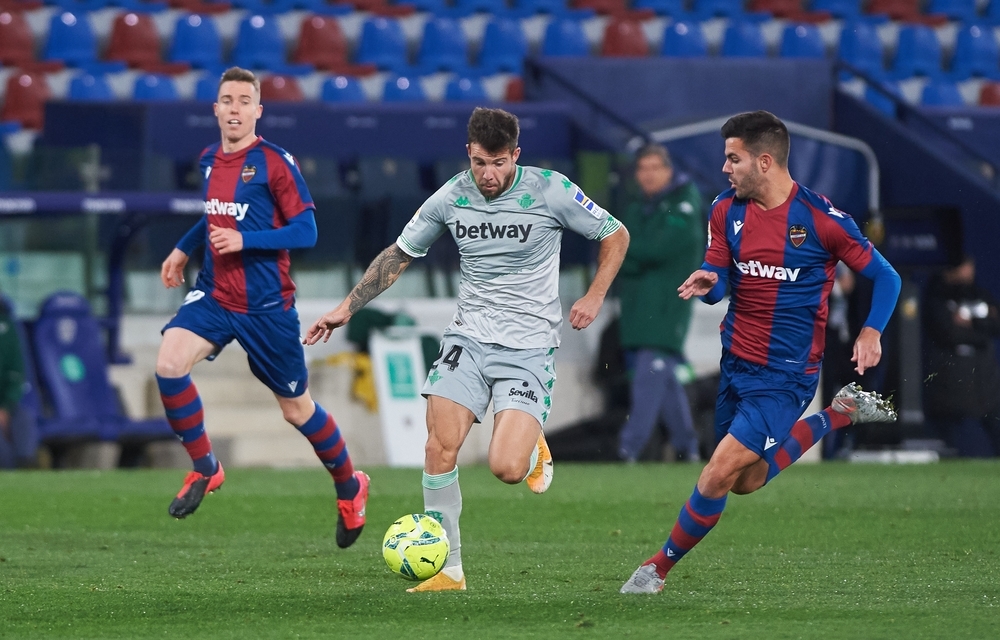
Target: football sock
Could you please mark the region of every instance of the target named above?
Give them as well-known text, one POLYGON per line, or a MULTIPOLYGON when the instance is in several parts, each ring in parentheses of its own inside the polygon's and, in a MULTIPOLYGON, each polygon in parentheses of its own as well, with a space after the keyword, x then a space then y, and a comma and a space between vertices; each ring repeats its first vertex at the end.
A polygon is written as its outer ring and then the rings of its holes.
POLYGON ((529 463, 527 472, 522 480, 522 482, 528 478, 535 469, 537 464, 539 454, 537 445, 533 448, 529 459, 529 463))
POLYGON ((311 443, 317 456, 328 470, 333 479, 338 499, 347 500, 356 496, 360 486, 354 475, 354 469, 345 442, 335 421, 318 403, 314 403, 315 411, 305 424, 296 427, 311 443))
POLYGON ((842 428, 851 424, 850 417, 828 408, 798 421, 794 424, 788 437, 783 441, 769 466, 767 480, 768 481, 797 460, 824 436, 832 430, 842 428))
POLYGON ((198 392, 189 374, 178 378, 167 378, 156 375, 156 380, 169 424, 184 446, 193 462, 194 470, 205 476, 210 476, 216 473, 219 465, 212 451, 211 444, 204 427, 204 415, 202 403, 198 392))
POLYGON ((424 472, 422 478, 425 512, 429 516, 433 517, 441 523, 447 535, 450 545, 449 557, 445 565, 445 570, 452 579, 461 579, 461 545, 459 525, 459 520, 462 509, 462 497, 458 477, 458 466, 451 471, 443 474, 433 475, 424 472), (458 570, 458 575, 453 575, 456 566, 458 570), (448 568, 454 569, 449 573, 448 568))
POLYGON ((704 498, 696 487, 692 495, 683 507, 666 543, 659 552, 643 564, 655 564, 659 577, 664 578, 671 568, 685 556, 717 523, 726 504, 727 496, 716 499, 704 498))

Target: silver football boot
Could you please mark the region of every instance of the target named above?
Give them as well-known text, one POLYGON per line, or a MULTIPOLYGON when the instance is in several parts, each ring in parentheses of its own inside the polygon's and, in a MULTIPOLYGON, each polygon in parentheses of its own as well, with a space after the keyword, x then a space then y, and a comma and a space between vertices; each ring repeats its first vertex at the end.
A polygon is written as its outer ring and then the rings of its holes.
POLYGON ((884 399, 876 392, 866 392, 856 383, 850 383, 842 388, 835 396, 831 403, 831 407, 834 411, 849 416, 853 424, 862 423, 891 423, 897 421, 897 414, 890 399, 884 399))
POLYGON ((660 578, 656 571, 655 565, 649 564, 639 567, 621 588, 620 593, 652 594, 659 593, 663 588, 664 584, 664 580, 660 578))

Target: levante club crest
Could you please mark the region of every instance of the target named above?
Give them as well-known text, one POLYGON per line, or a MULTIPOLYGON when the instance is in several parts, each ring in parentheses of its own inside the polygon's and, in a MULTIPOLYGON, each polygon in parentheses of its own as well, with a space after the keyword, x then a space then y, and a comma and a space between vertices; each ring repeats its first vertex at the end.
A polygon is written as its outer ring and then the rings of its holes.
POLYGON ((242 170, 241 177, 243 182, 247 183, 252 180, 256 173, 256 167, 251 165, 245 165, 242 170))
POLYGON ((788 230, 788 237, 794 247, 798 248, 803 244, 807 236, 807 229, 802 225, 791 225, 788 230))

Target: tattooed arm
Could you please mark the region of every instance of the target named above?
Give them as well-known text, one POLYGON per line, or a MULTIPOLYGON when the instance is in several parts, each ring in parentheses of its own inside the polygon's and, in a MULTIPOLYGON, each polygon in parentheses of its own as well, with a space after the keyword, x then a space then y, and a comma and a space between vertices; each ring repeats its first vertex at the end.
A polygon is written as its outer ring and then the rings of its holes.
POLYGON ((358 283, 343 302, 333 310, 325 314, 310 327, 302 343, 309 345, 315 344, 321 339, 327 343, 333 330, 346 324, 355 313, 393 284, 414 258, 403 251, 394 243, 381 252, 372 262, 358 283))

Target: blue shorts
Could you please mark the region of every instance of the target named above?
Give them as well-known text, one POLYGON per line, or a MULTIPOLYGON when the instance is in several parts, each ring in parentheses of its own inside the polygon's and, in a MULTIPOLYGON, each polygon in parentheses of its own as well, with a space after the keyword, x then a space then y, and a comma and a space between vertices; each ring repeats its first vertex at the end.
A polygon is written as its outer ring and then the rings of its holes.
POLYGON ((210 296, 198 290, 191 290, 176 315, 164 326, 163 331, 174 327, 186 329, 216 345, 216 351, 207 359, 212 360, 226 345, 235 339, 247 353, 251 372, 278 396, 292 398, 300 396, 307 390, 308 377, 303 348, 300 339, 300 326, 297 311, 294 307, 287 310, 254 315, 232 312, 223 308, 210 296))
POLYGON ((716 445, 729 434, 770 464, 794 425, 814 397, 819 379, 819 373, 809 375, 782 370, 750 362, 724 350, 721 362, 721 376, 716 408, 715 425, 716 445))

